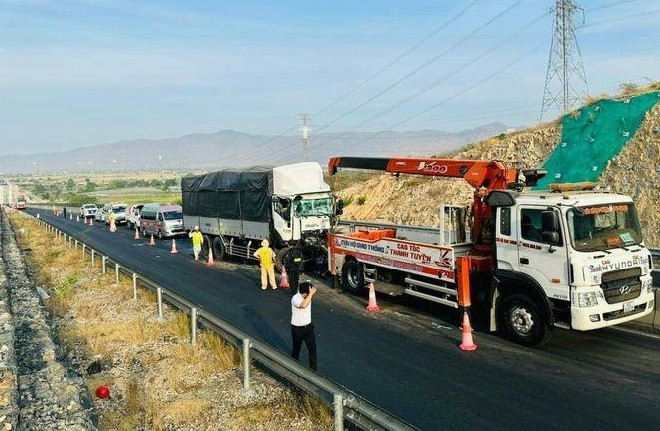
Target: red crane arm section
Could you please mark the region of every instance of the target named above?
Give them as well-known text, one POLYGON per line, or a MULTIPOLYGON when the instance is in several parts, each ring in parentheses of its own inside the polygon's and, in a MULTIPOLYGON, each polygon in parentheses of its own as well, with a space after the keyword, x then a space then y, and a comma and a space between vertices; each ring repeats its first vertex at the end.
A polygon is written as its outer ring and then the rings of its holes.
POLYGON ((389 172, 396 175, 401 174, 411 174, 452 178, 463 178, 471 185, 476 188, 484 187, 490 189, 506 189, 507 184, 516 181, 517 173, 514 169, 507 169, 503 163, 498 161, 468 160, 423 158, 378 158, 356 157, 335 157, 330 159, 328 167, 329 173, 333 176, 339 168, 378 170, 389 172))

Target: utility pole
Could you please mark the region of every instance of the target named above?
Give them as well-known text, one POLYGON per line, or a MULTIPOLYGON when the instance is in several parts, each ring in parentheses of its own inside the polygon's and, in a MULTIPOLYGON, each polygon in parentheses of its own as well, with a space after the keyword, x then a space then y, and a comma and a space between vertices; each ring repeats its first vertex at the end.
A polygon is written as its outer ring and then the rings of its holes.
POLYGON ((301 114, 302 128, 302 146, 305 156, 305 161, 308 161, 308 134, 309 130, 308 126, 309 120, 309 114, 305 113, 301 114))
POLYGON ((553 35, 550 51, 543 94, 543 99, 539 121, 542 121, 544 116, 552 107, 557 107, 562 116, 567 114, 588 91, 586 74, 582 63, 580 51, 576 36, 576 26, 573 18, 577 13, 582 12, 584 22, 584 9, 580 7, 576 0, 556 0, 553 10, 554 14, 553 35))

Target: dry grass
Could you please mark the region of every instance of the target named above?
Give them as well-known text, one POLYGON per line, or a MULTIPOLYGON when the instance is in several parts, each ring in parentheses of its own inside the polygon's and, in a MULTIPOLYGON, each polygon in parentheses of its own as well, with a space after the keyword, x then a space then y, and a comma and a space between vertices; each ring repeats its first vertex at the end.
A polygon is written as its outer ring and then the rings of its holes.
POLYGON ((213 357, 217 360, 218 366, 222 369, 232 369, 240 363, 240 358, 237 349, 228 343, 215 333, 208 331, 201 331, 198 336, 198 341, 204 349, 208 350, 213 357))
MULTIPOLYGON (((34 268, 39 268, 39 280, 51 294, 49 308, 55 317, 68 314, 59 327, 59 337, 64 348, 88 360, 99 357, 127 364, 137 361, 143 368, 154 372, 144 375, 140 372, 126 376, 88 376, 84 381, 92 394, 100 384, 110 384, 115 395, 113 404, 101 404, 99 426, 101 430, 178 429, 193 420, 206 421, 216 406, 210 400, 216 390, 208 387, 208 381, 227 375, 234 386, 240 387, 240 376, 233 371, 240 362, 239 351, 215 333, 205 330, 198 331, 198 347, 189 345, 190 319, 184 312, 167 313, 164 323, 155 319, 156 292, 142 289, 136 302, 132 300, 132 279, 121 276, 119 285, 115 283, 114 270, 105 275, 89 270, 89 255, 83 261, 80 250, 67 249, 65 242, 55 240, 38 227, 34 221, 13 216, 12 223, 25 229, 20 241, 34 249, 29 258, 34 268), (176 396, 163 399, 161 391, 163 387, 171 389, 176 396), (151 343, 158 352, 152 352, 151 343)), ((256 401, 249 401, 252 405, 232 407, 230 424, 223 424, 222 428, 238 429, 276 427, 288 418, 297 418, 308 424, 303 428, 324 429, 330 428, 332 417, 330 410, 314 397, 301 397, 285 390, 283 398, 261 405, 256 401)), ((96 265, 100 269, 100 257, 96 265)))
POLYGON ((180 312, 177 312, 165 322, 164 327, 164 333, 170 334, 174 336, 183 338, 189 336, 190 332, 190 319, 188 315, 180 312))

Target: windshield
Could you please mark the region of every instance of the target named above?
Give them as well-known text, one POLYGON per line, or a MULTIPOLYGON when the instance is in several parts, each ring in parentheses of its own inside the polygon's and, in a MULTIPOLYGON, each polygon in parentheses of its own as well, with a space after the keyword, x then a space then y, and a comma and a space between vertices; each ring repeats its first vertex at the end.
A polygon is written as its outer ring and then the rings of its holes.
POLYGON ((89 204, 85 205, 84 204, 83 208, 90 209, 95 209, 97 208, 96 205, 92 205, 89 204))
POLYGON ((572 246, 578 251, 594 251, 629 246, 641 243, 642 235, 636 210, 633 204, 604 205, 569 209, 567 216, 572 246))
POLYGON ((173 220, 182 219, 183 217, 183 215, 181 211, 175 211, 171 212, 164 212, 163 215, 164 219, 167 220, 173 220))
POLYGON ((113 211, 116 212, 125 212, 126 210, 126 206, 115 206, 114 208, 113 206, 113 211))
POLYGON ((310 199, 302 199, 295 202, 295 215, 300 217, 311 216, 327 216, 332 215, 332 200, 328 197, 322 197, 324 198, 310 199))

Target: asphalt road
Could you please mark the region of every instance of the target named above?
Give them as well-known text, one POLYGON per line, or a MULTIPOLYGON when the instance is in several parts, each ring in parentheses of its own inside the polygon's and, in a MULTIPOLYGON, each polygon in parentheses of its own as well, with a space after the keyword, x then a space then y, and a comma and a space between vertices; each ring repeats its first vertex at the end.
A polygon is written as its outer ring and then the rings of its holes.
MULTIPOLYGON (((416 301, 379 299, 380 313, 367 313, 364 309, 365 299, 344 294, 323 285, 313 303, 313 318, 317 333, 319 372, 422 429, 657 429, 660 418, 660 337, 610 328, 586 333, 556 330, 552 340, 542 349, 524 348, 483 332, 474 333, 478 350, 467 354, 459 350, 460 333, 447 308, 423 305, 416 301)), ((157 247, 149 246, 145 240, 134 241, 132 232, 123 226, 113 235, 99 222, 92 227, 37 210, 30 209, 62 230, 88 243, 114 259, 197 303, 238 327, 285 352, 290 350, 290 296, 286 290, 260 291, 257 266, 218 261, 212 269, 192 259, 192 250, 187 240, 178 240, 179 254, 170 255, 170 241, 157 241, 157 247)))

